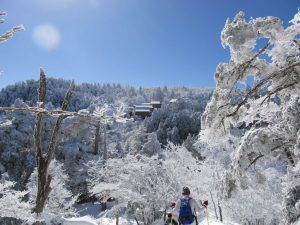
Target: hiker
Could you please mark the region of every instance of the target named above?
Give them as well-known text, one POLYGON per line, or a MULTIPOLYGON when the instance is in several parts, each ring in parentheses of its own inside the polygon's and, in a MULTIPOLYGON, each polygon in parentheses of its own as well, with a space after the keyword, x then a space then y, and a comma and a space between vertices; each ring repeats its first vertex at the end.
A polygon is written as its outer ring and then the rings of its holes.
POLYGON ((202 210, 204 206, 205 207, 207 207, 208 203, 208 201, 203 201, 205 202, 201 203, 202 207, 200 207, 196 200, 190 197, 190 191, 188 187, 183 187, 182 193, 182 197, 181 198, 177 203, 174 210, 174 216, 177 218, 180 225, 189 225, 194 224, 198 225, 198 223, 197 212, 203 211, 202 210))
POLYGON ((165 221, 165 225, 178 225, 178 223, 173 217, 173 213, 172 212, 168 212, 167 215, 167 220, 165 221))

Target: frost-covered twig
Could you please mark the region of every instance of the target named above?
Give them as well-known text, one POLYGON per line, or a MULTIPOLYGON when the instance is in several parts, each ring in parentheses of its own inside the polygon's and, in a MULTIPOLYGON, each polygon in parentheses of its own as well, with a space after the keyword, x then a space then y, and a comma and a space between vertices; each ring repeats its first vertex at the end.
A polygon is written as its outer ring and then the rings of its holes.
MULTIPOLYGON (((2 35, 0 35, 0 43, 5 41, 12 37, 15 34, 20 31, 26 30, 25 29, 23 25, 19 25, 14 27, 13 28, 2 35)), ((4 12, 0 12, 0 16, 6 16, 6 13, 4 12)), ((4 19, 0 19, 0 25, 2 22, 3 24, 5 20, 4 19)))
POLYGON ((264 155, 260 153, 261 154, 257 156, 248 166, 245 170, 249 169, 256 161, 264 156, 264 155))
POLYGON ((20 26, 16 26, 14 27, 10 30, 4 34, 0 36, 0 43, 5 41, 12 37, 15 34, 20 31, 26 30, 25 29, 23 25, 18 25, 20 26))

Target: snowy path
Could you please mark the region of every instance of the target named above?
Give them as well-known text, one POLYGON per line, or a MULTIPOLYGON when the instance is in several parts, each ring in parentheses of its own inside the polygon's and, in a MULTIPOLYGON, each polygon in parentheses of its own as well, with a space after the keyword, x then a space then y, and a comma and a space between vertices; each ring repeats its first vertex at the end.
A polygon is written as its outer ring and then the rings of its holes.
POLYGON ((98 224, 95 219, 92 218, 88 216, 83 216, 85 217, 73 218, 64 219, 63 225, 98 225, 98 224))
MULTIPOLYGON (((97 220, 92 218, 88 216, 83 216, 85 217, 74 218, 64 219, 63 225, 114 225, 116 224, 116 220, 114 219, 105 218, 97 219, 97 220)), ((212 219, 210 220, 209 221, 209 225, 237 225, 239 224, 233 223, 222 223, 218 221, 212 219)), ((137 224, 133 221, 129 221, 122 218, 119 219, 119 224, 122 225, 135 225, 137 224)), ((163 223, 164 222, 159 220, 152 224, 153 225, 162 225, 163 223)), ((208 224, 206 220, 203 220, 203 221, 198 224, 200 225, 206 225, 208 224)))

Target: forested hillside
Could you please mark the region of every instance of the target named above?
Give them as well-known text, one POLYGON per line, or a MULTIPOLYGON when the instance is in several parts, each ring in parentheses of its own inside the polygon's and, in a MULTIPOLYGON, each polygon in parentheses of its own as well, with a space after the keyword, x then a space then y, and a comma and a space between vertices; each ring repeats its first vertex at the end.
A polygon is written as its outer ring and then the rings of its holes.
MULTIPOLYGON (((106 134, 105 147, 109 158, 116 158, 123 157, 129 153, 137 154, 144 153, 150 155, 157 154, 155 150, 147 150, 146 144, 149 138, 154 138, 159 141, 161 147, 165 146, 169 140, 175 144, 183 144, 186 139, 190 147, 195 141, 195 136, 200 132, 200 118, 212 93, 212 89, 168 88, 135 88, 112 84, 81 84, 76 87, 70 106, 70 110, 77 111, 81 110, 89 112, 93 112, 98 107, 107 107, 112 110, 121 105, 126 107, 154 100, 162 101, 162 107, 154 111, 151 116, 144 119, 137 116, 128 118, 127 123, 111 123, 106 125, 106 134), (170 104, 169 100, 176 98, 177 102, 170 104)), ((1 131, 0 150, 1 158, 0 162, 2 172, 6 171, 13 180, 18 181, 19 188, 24 188, 29 177, 35 166, 34 151, 34 139, 33 139, 35 115, 28 113, 18 113, 8 112, 1 114, 1 131)), ((66 163, 74 158, 79 168, 85 161, 85 157, 95 153, 95 141, 96 123, 71 116, 65 120, 59 142, 57 157, 61 162, 66 163)), ((6 87, 1 90, 0 95, 1 106, 27 107, 36 105, 39 82, 31 80, 6 87)), ((50 110, 59 107, 71 82, 49 78, 47 82, 46 108, 50 110)), ((43 142, 45 147, 49 144, 51 133, 56 119, 47 116, 44 123, 43 142)), ((74 165, 69 165, 68 170, 70 176, 74 175, 71 169, 74 165)), ((74 191, 79 187, 73 186, 74 191)), ((103 151, 98 153, 103 156, 103 151)))
MULTIPOLYGON (((89 84, 85 83, 77 85, 76 89, 73 94, 69 110, 76 111, 87 108, 93 105, 100 104, 104 104, 117 105, 124 104, 127 106, 134 106, 132 105, 153 101, 159 101, 165 104, 167 103, 172 99, 186 99, 187 101, 180 104, 189 104, 191 109, 193 108, 196 111, 203 111, 210 96, 212 91, 210 88, 198 88, 176 87, 166 87, 168 86, 153 88, 141 88, 143 87, 136 88, 129 86, 122 86, 119 84, 89 84)), ((20 82, 13 85, 9 85, 0 91, 0 106, 9 106, 13 104, 15 100, 19 98, 23 100, 27 105, 32 106, 36 104, 37 100, 37 90, 39 86, 38 81, 28 80, 29 81, 20 82)), ((46 103, 50 102, 55 107, 59 107, 63 100, 65 93, 71 82, 61 79, 47 78, 47 90, 46 103)))

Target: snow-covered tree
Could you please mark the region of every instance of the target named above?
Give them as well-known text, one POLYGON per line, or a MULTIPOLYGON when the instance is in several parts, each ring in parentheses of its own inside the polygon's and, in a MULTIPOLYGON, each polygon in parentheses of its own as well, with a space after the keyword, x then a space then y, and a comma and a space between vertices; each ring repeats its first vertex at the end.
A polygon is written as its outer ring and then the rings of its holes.
POLYGON ((139 153, 142 149, 143 146, 146 142, 147 141, 145 129, 143 125, 140 125, 136 127, 133 127, 133 130, 132 130, 126 134, 126 142, 128 146, 129 150, 129 151, 131 154, 135 154, 139 153))
POLYGON ((147 157, 140 155, 133 156, 129 155, 121 159, 108 159, 104 165, 102 161, 91 161, 88 165, 89 169, 88 170, 90 181, 91 191, 101 197, 105 199, 109 197, 113 197, 117 199, 117 205, 112 211, 121 206, 128 212, 134 213, 138 219, 148 224, 157 218, 161 216, 161 212, 166 208, 177 193, 178 189, 177 180, 175 174, 171 171, 166 170, 162 161, 157 158, 157 156, 147 157))
POLYGON ((161 145, 157 139, 157 137, 155 133, 150 133, 148 136, 148 141, 144 144, 140 153, 148 156, 152 156, 156 154, 160 154, 161 152, 161 145))
POLYGON ((24 197, 24 196, 28 194, 28 191, 17 191, 13 189, 14 183, 15 182, 8 181, 4 179, 3 178, 0 182, 0 217, 10 217, 20 219, 24 221, 31 221, 32 223, 33 215, 31 215, 31 209, 32 205, 28 202, 23 201, 24 197))
MULTIPOLYGON (((48 173, 52 175, 51 187, 52 191, 51 191, 43 212, 40 217, 46 221, 50 221, 54 217, 58 215, 69 215, 75 212, 73 206, 76 200, 76 196, 73 196, 70 190, 69 191, 66 185, 69 179, 67 174, 66 174, 62 164, 55 160, 53 160, 50 164, 48 173)), ((37 197, 38 172, 36 168, 30 177, 27 187, 29 192, 30 197, 30 201, 33 206, 37 197)))
POLYGON ((216 140, 240 138, 239 143, 233 154, 232 165, 224 176, 221 191, 224 197, 230 197, 237 188, 245 189, 252 181, 246 178, 252 166, 260 160, 277 160, 280 166, 282 160, 288 162, 288 181, 286 190, 287 196, 285 203, 285 223, 288 224, 300 218, 300 212, 297 208, 299 204, 300 195, 299 188, 299 178, 293 174, 299 173, 299 161, 300 97, 300 59, 300 11, 297 12, 287 28, 283 27, 281 20, 275 17, 255 18, 246 21, 242 12, 238 13, 232 22, 228 19, 222 32, 221 37, 223 46, 229 47, 231 56, 229 63, 223 63, 219 65, 215 74, 216 88, 202 118, 202 140, 212 143, 216 140), (246 82, 249 77, 254 77, 254 83, 252 87, 248 88, 238 98, 236 94, 237 84, 246 82), (265 45, 261 47, 262 41, 266 41, 265 45), (237 134, 237 130, 242 131, 237 134))

